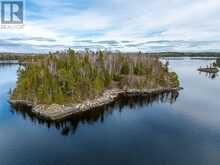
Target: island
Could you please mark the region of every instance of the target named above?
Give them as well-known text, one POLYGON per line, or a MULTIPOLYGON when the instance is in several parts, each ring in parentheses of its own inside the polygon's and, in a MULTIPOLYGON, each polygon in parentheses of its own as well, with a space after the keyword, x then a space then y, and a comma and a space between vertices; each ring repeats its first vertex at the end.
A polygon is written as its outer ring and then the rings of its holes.
POLYGON ((218 73, 219 71, 217 68, 213 67, 208 67, 206 68, 200 68, 197 70, 201 72, 212 73, 218 73))
POLYGON ((74 114, 95 109, 113 102, 121 96, 141 96, 164 92, 177 91, 181 90, 177 74, 169 71, 168 63, 162 63, 158 56, 148 56, 144 54, 109 53, 105 53, 101 51, 94 53, 85 52, 81 53, 70 49, 65 53, 51 53, 48 55, 34 57, 34 62, 25 65, 21 65, 18 71, 18 77, 15 89, 11 92, 10 103, 14 106, 24 105, 31 107, 32 112, 39 116, 39 117, 55 121, 64 119, 74 114))
POLYGON ((205 72, 209 74, 215 74, 219 72, 218 67, 217 69, 218 65, 218 61, 219 63, 218 59, 215 60, 217 61, 213 63, 208 66, 208 65, 205 67, 203 67, 199 66, 201 67, 197 70, 200 72, 205 72))

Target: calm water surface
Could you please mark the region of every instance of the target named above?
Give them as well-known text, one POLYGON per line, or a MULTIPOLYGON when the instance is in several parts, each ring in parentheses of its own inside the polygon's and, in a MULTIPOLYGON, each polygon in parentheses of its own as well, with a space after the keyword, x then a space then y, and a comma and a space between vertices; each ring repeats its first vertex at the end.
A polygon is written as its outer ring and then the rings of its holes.
POLYGON ((17 65, 0 65, 0 165, 70 165, 74 164, 79 165, 111 165, 115 164, 142 165, 219 165, 220 163, 220 78, 198 73, 196 68, 213 62, 202 60, 187 60, 170 60, 170 67, 178 73, 184 90, 180 92, 178 98, 176 94, 164 94, 161 96, 155 96, 140 99, 128 98, 113 105, 92 113, 88 113, 76 116, 61 123, 52 123, 39 120, 31 114, 14 110, 7 102, 9 90, 15 86, 16 78, 17 65))

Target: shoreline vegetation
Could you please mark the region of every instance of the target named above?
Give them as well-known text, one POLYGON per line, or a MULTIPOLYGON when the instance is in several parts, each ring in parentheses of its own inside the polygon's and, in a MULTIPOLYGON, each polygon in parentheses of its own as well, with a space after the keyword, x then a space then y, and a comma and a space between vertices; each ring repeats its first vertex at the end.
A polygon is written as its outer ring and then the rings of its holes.
POLYGON ((65 53, 51 53, 46 56, 28 56, 19 61, 28 65, 21 65, 18 71, 18 78, 16 88, 11 92, 10 103, 14 105, 18 105, 20 104, 32 107, 32 111, 40 117, 52 120, 60 120, 74 114, 100 107, 115 101, 120 96, 141 96, 165 92, 177 91, 181 90, 177 74, 169 71, 168 62, 164 64, 160 61, 159 57, 147 56, 144 54, 128 54, 116 53, 118 54, 105 53, 101 51, 94 53, 90 53, 86 52, 82 53, 76 53, 74 50, 70 49, 65 53))

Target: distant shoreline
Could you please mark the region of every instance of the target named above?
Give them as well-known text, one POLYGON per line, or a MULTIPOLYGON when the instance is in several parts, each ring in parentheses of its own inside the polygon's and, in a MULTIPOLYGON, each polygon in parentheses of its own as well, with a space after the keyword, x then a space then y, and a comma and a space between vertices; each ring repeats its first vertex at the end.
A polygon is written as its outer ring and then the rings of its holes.
MULTIPOLYGON (((135 55, 141 54, 144 55, 160 57, 185 57, 200 58, 209 57, 220 58, 220 52, 120 52, 122 54, 135 55)), ((16 60, 23 59, 21 58, 26 56, 30 57, 41 56, 46 56, 50 54, 48 53, 18 53, 0 52, 0 61, 5 59, 8 60, 16 60)), ((119 52, 112 51, 113 52, 105 52, 108 54, 118 54, 119 52)), ((83 51, 79 51, 76 53, 81 54, 86 53, 83 51)), ((66 54, 66 51, 61 51, 61 54, 66 54)), ((92 52, 90 53, 94 53, 97 51, 92 52)))

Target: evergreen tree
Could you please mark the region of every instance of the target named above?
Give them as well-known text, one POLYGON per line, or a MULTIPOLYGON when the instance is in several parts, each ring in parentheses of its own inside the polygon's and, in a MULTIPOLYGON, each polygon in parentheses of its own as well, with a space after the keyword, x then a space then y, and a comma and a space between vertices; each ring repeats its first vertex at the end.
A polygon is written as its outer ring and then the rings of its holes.
POLYGON ((60 104, 69 103, 77 103, 89 98, 94 98, 102 93, 105 89, 113 87, 118 88, 128 87, 129 88, 154 88, 162 86, 168 86, 175 87, 179 86, 178 76, 174 73, 169 73, 167 65, 163 65, 158 58, 143 56, 145 55, 125 55, 120 53, 116 55, 112 54, 105 55, 103 51, 99 51, 97 55, 87 53, 85 54, 77 54, 74 50, 69 49, 66 54, 59 54, 51 53, 47 56, 22 57, 25 61, 36 61, 36 63, 31 63, 23 67, 18 70, 18 76, 17 85, 11 96, 13 99, 26 100, 32 101, 37 104, 41 103, 46 104, 56 103, 60 104))

